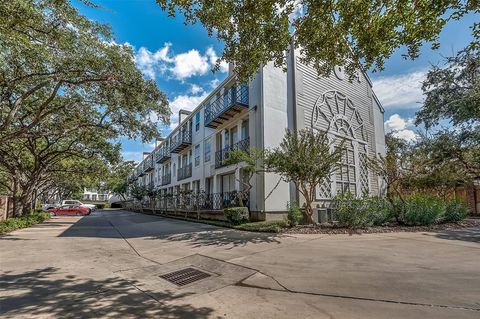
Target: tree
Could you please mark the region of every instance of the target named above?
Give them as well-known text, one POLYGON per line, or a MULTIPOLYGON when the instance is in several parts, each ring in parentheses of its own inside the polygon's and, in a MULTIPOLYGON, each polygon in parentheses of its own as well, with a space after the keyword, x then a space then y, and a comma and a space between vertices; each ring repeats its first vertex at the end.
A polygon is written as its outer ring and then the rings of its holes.
POLYGON ((268 152, 265 159, 265 166, 266 170, 280 175, 285 181, 294 183, 297 189, 305 200, 305 212, 307 223, 313 223, 313 211, 312 204, 314 200, 315 192, 316 187, 325 181, 338 166, 342 155, 342 145, 336 145, 337 147, 330 143, 326 132, 316 132, 310 129, 305 129, 297 132, 287 131, 279 147, 268 152))
POLYGON ((264 158, 264 151, 257 149, 251 149, 247 151, 241 150, 232 150, 228 152, 228 157, 225 161, 225 165, 237 165, 237 168, 241 169, 245 177, 245 178, 239 177, 241 178, 237 181, 242 184, 242 189, 237 192, 237 196, 239 201, 240 206, 245 206, 245 201, 248 197, 253 186, 251 182, 253 176, 262 172, 262 168, 259 166, 261 162, 264 158))
POLYGON ((149 140, 158 135, 158 121, 166 123, 170 113, 166 96, 160 92, 153 81, 143 79, 141 72, 135 66, 132 48, 127 45, 119 45, 114 42, 108 27, 91 21, 78 13, 69 1, 47 0, 14 0, 0 3, 0 96, 0 184, 14 199, 16 214, 28 212, 31 200, 40 192, 54 190, 72 193, 89 182, 82 177, 80 167, 98 162, 115 164, 119 157, 119 145, 112 142, 122 136, 149 140), (75 180, 61 180, 66 177, 75 177, 75 180))
POLYGON ((131 188, 130 189, 130 193, 132 197, 138 200, 142 200, 147 194, 147 190, 144 186, 140 186, 136 184, 132 184, 131 188))
POLYGON ((128 177, 136 166, 136 163, 133 161, 120 161, 119 163, 110 168, 109 176, 106 182, 107 188, 115 194, 119 196, 125 201, 128 191, 128 185, 127 179, 128 177))
POLYGON ((426 79, 422 85, 422 89, 425 95, 425 100, 420 110, 417 114, 416 125, 423 123, 428 128, 437 125, 439 121, 445 119, 451 121, 452 125, 457 126, 467 125, 471 128, 476 126, 476 130, 480 128, 480 48, 476 49, 466 48, 458 53, 456 56, 447 58, 445 67, 432 66, 427 75, 426 79))
POLYGON ((132 49, 127 45, 119 45, 114 42, 108 27, 91 21, 77 12, 68 1, 46 0, 13 0, 0 3, 0 102, 0 140, 5 141, 26 137, 67 134, 81 130, 106 130, 114 138, 120 134, 132 138, 142 138, 149 141, 158 134, 157 123, 152 119, 157 118, 161 121, 166 121, 170 113, 166 96, 160 92, 153 81, 143 79, 141 72, 135 67, 132 49), (54 125, 44 125, 52 120, 54 125))
MULTIPOLYGON (((405 57, 412 59, 419 57, 421 46, 426 42, 430 42, 433 48, 439 48, 439 34, 448 21, 461 19, 465 14, 479 12, 480 8, 476 0, 452 0, 432 1, 428 0, 362 1, 340 0, 321 1, 311 0, 273 0, 269 1, 247 0, 213 0, 209 1, 187 0, 155 0, 171 17, 178 13, 183 14, 187 23, 201 22, 210 35, 215 35, 225 46, 221 59, 235 64, 235 70, 241 78, 245 79, 255 74, 260 66, 272 61, 278 66, 286 66, 286 51, 290 43, 302 50, 304 62, 312 63, 319 73, 329 74, 335 65, 344 65, 351 75, 362 65, 365 69, 383 69, 384 63, 398 48, 406 47, 405 57)), ((479 47, 480 24, 476 23, 471 27, 474 38, 470 46, 479 47)))

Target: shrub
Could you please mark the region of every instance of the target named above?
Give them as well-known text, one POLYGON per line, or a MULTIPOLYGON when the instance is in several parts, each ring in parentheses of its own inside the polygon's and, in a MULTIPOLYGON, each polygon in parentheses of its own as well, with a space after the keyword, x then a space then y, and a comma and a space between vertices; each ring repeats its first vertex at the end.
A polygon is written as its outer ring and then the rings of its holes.
POLYGON ((417 194, 408 197, 405 199, 403 211, 403 221, 406 225, 413 226, 426 226, 431 225, 437 223, 444 217, 445 213, 445 202, 440 198, 435 197, 430 195, 421 194, 417 194))
POLYGON ((17 229, 25 228, 42 222, 50 218, 50 213, 41 211, 35 211, 30 214, 25 216, 9 218, 5 220, 0 222, 0 234, 8 233, 17 229))
POLYGON ((287 219, 290 226, 294 226, 298 225, 301 221, 303 217, 303 215, 297 203, 295 202, 290 202, 292 203, 288 203, 287 207, 288 211, 287 215, 287 219))
POLYGON ((373 220, 368 208, 368 203, 366 199, 360 198, 355 198, 353 194, 349 193, 340 194, 335 197, 332 204, 335 211, 336 218, 341 226, 351 228, 361 228, 371 226, 373 225, 373 220))
POLYGON ((225 208, 224 211, 224 215, 229 222, 233 225, 237 225, 248 222, 249 220, 249 212, 247 207, 232 207, 230 208, 225 208))
POLYGON ((278 220, 274 221, 268 221, 256 222, 241 224, 243 225, 234 226, 235 229, 258 232, 266 232, 277 233, 281 231, 282 229, 287 227, 288 225, 286 221, 278 220))
POLYGON ((445 213, 442 221, 446 223, 451 222, 457 222, 461 221, 467 217, 468 211, 468 210, 464 202, 460 200, 456 199, 452 200, 450 200, 446 203, 445 212, 445 213))
POLYGON ((393 218, 393 207, 387 199, 381 197, 375 196, 377 197, 372 197, 365 199, 367 201, 366 206, 367 204, 367 209, 369 213, 372 220, 373 225, 384 225, 390 223, 393 218))

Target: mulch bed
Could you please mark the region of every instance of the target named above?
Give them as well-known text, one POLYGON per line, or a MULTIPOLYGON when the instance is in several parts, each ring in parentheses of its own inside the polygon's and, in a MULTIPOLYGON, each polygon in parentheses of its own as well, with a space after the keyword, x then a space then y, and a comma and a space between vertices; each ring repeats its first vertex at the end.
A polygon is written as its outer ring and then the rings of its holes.
POLYGON ((285 229, 282 233, 287 234, 365 234, 380 233, 403 232, 426 232, 446 230, 453 230, 474 227, 480 227, 480 219, 468 219, 458 223, 449 223, 426 226, 402 226, 398 225, 382 226, 377 226, 360 229, 352 229, 344 228, 332 225, 325 225, 321 224, 313 225, 300 225, 285 229))

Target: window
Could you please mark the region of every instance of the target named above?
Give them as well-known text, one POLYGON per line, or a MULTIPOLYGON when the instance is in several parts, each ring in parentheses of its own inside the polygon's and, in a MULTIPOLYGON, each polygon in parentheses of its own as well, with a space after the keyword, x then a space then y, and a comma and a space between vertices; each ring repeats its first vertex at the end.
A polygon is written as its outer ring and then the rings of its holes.
POLYGON ((342 157, 340 166, 336 172, 336 184, 337 194, 349 192, 357 197, 356 184, 357 177, 354 157, 354 150, 351 148, 346 148, 342 150, 342 157))
POLYGON ((200 127, 200 111, 196 113, 195 118, 195 128, 196 132, 198 132, 200 127))
POLYGON ((247 119, 243 121, 241 127, 241 139, 244 140, 249 137, 249 124, 248 119, 247 119))
POLYGON ((199 166, 200 164, 200 145, 196 145, 195 148, 195 159, 194 157, 195 166, 199 166))
POLYGON ((211 155, 211 139, 209 136, 204 142, 204 161, 205 163, 210 161, 211 155))

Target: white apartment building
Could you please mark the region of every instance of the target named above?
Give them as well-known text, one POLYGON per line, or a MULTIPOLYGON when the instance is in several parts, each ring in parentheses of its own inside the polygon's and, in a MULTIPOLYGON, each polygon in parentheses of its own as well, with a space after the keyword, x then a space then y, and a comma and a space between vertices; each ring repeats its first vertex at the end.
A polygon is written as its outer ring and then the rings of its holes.
MULTIPOLYGON (((316 218, 324 219, 331 199, 339 192, 349 191, 359 196, 363 194, 378 195, 384 191, 383 181, 367 169, 366 158, 385 153, 384 110, 372 90, 372 83, 364 72, 359 71, 354 80, 350 82, 342 67, 337 67, 330 77, 319 77, 312 67, 301 63, 298 50, 289 53, 287 71, 268 64, 262 68, 248 84, 239 85, 232 73, 199 105, 191 112, 181 111, 179 125, 167 137, 159 141, 153 153, 144 153, 144 159, 130 176, 128 181, 156 190, 156 200, 145 203, 146 208, 163 211, 168 209, 214 212, 233 204, 235 191, 242 189, 242 170, 235 165, 225 165, 224 161, 230 150, 255 148, 266 149, 278 146, 287 129, 311 128, 327 132, 332 141, 346 138, 345 155, 341 169, 333 173, 329 181, 317 187, 316 198, 316 218)), ((279 181, 279 177, 269 172, 255 175, 247 204, 250 210, 252 219, 260 220, 282 218, 289 201, 303 202, 294 185, 279 181)))

